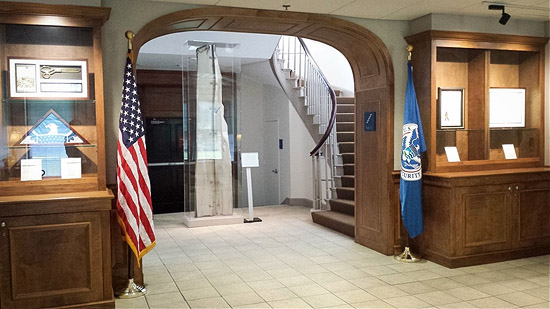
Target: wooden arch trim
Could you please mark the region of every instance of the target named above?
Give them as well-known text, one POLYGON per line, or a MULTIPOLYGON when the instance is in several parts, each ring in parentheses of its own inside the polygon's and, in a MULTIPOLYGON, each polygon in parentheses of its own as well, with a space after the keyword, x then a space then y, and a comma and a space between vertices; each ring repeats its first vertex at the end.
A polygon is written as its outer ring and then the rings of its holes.
POLYGON ((394 225, 396 210, 392 179, 393 161, 394 74, 391 57, 385 45, 374 33, 356 24, 337 18, 316 14, 224 7, 205 7, 171 13, 152 20, 137 32, 133 41, 132 59, 136 59, 140 49, 146 42, 162 35, 187 31, 222 31, 290 35, 316 40, 332 46, 337 49, 347 58, 353 71, 355 86, 355 121, 356 131, 355 164, 356 242, 360 243, 385 254, 393 254, 394 236, 394 225), (376 131, 363 131, 363 114, 367 112, 376 112, 376 131))

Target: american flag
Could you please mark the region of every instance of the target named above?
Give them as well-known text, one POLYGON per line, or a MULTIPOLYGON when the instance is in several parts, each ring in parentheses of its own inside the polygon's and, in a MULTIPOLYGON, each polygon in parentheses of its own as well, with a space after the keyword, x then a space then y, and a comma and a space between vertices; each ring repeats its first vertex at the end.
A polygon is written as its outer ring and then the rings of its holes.
POLYGON ((136 256, 138 264, 143 256, 155 246, 155 240, 149 177, 148 175, 146 149, 143 123, 131 59, 127 57, 122 94, 122 102, 119 125, 119 133, 117 157, 118 162, 117 171, 118 196, 117 205, 118 220, 124 232, 126 241, 136 256))

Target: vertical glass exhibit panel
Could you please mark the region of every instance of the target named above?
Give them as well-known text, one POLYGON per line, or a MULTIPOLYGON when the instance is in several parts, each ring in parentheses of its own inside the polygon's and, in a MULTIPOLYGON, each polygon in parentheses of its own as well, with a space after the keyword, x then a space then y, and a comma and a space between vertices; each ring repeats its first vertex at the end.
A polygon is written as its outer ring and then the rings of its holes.
POLYGON ((195 212, 195 217, 203 217, 225 215, 232 215, 234 207, 238 207, 238 199, 240 195, 239 142, 238 108, 239 94, 238 88, 241 66, 240 58, 234 56, 239 44, 217 42, 185 41, 183 49, 182 66, 183 112, 184 190, 189 193, 185 195, 185 211, 195 212))
POLYGON ((456 158, 462 161, 487 160, 485 145, 486 145, 485 128, 484 102, 485 98, 483 74, 479 73, 484 71, 486 52, 482 50, 460 48, 438 47, 436 59, 437 63, 435 67, 437 108, 436 129, 437 162, 444 164, 448 162, 455 162, 456 158), (453 159, 452 151, 456 155, 453 159))
MULTIPOLYGON (((95 104, 94 80, 93 30, 89 28, 0 24, 0 95, 2 102, 0 106, 0 186, 13 186, 23 181, 52 181, 58 179, 79 179, 92 182, 97 180, 97 138, 95 104)), ((1 190, 0 195, 9 194, 8 190, 1 190)))
POLYGON ((490 55, 488 104, 489 104, 490 160, 507 160, 519 158, 535 158, 539 156, 540 151, 543 114, 540 110, 541 92, 539 77, 540 55, 534 52, 490 50, 490 55))

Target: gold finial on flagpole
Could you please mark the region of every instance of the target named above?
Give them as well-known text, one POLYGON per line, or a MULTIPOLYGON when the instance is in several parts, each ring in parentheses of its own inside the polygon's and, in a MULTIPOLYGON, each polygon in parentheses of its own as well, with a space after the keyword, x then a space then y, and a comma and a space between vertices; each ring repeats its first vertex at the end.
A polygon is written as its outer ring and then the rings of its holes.
POLYGON ((125 36, 128 40, 128 53, 131 53, 132 51, 132 41, 134 37, 134 33, 130 30, 129 30, 125 32, 125 36))
POLYGON ((408 60, 411 61, 413 46, 409 44, 407 47, 408 55, 408 60))

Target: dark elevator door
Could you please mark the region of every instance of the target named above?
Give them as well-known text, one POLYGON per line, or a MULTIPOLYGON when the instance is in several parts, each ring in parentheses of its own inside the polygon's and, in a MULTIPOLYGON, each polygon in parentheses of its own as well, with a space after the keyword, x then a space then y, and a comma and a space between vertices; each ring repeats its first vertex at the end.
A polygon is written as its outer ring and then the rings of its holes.
POLYGON ((146 118, 146 136, 147 152, 153 209, 154 214, 178 212, 184 212, 184 184, 183 171, 184 167, 183 130, 183 122, 181 118, 146 118))

